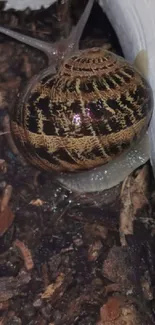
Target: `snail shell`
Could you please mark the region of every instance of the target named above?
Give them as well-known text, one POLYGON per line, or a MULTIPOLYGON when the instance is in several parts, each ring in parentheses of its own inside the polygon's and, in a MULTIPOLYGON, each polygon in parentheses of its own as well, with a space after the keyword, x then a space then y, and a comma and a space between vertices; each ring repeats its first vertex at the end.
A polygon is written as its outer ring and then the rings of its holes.
POLYGON ((60 67, 56 75, 49 73, 45 76, 40 75, 40 78, 36 84, 28 90, 19 105, 13 112, 11 120, 11 127, 16 145, 33 166, 49 171, 76 171, 88 169, 105 164, 114 159, 127 149, 146 132, 151 115, 152 109, 152 93, 150 87, 146 81, 134 67, 124 60, 116 55, 101 48, 94 48, 80 51, 64 61, 60 67))

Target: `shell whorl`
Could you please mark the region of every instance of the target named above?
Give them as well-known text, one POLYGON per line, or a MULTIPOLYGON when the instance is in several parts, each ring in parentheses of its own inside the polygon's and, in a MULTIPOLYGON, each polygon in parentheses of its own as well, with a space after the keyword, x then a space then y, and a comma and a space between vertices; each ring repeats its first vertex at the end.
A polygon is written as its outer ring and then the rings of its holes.
POLYGON ((44 77, 40 77, 37 83, 27 94, 27 102, 21 101, 18 109, 14 110, 11 123, 12 130, 16 144, 26 157, 32 164, 45 170, 70 171, 75 171, 89 169, 106 163, 118 156, 125 150, 129 148, 132 142, 138 139, 146 130, 151 116, 152 108, 152 94, 149 86, 142 76, 129 64, 125 60, 110 52, 97 48, 80 51, 64 61, 60 67, 58 73, 54 76, 49 73, 44 77))

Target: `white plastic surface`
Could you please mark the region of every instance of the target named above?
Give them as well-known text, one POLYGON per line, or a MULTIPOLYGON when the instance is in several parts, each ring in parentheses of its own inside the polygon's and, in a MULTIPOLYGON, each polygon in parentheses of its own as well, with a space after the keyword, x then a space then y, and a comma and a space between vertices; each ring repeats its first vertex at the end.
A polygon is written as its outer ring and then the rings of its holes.
MULTIPOLYGON (((155 0, 99 0, 99 2, 104 11, 107 15, 118 37, 126 59, 133 63, 136 57, 140 51, 145 51, 147 56, 148 64, 148 72, 146 76, 152 88, 153 92, 154 101, 155 103, 155 0)), ((149 154, 154 174, 155 176, 155 105, 153 114, 149 129, 149 134, 150 150, 149 154)), ((147 64, 143 61, 143 65, 147 64)))
POLYGON ((29 0, 9 0, 6 2, 5 9, 6 10, 7 10, 12 8, 18 10, 24 10, 29 7, 30 8, 33 10, 38 10, 42 5, 45 8, 57 1, 55 0, 33 0, 35 1, 29 0))

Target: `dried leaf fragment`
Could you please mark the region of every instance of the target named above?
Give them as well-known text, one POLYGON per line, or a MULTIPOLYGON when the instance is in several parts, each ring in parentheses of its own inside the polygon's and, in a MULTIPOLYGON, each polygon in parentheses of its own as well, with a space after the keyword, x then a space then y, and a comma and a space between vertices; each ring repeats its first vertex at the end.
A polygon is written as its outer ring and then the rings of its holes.
POLYGON ((5 310, 7 310, 9 306, 9 302, 7 301, 3 301, 5 302, 0 302, 0 311, 5 310))
MULTIPOLYGON (((7 171, 7 165, 5 160, 4 159, 0 159, 0 173, 1 171, 4 175, 7 171)), ((1 136, 1 132, 0 134, 1 136)))
POLYGON ((96 241, 91 245, 90 246, 88 252, 88 261, 93 261, 97 260, 98 257, 101 251, 103 246, 101 241, 99 240, 97 241, 96 241))
POLYGON ((60 288, 63 283, 64 279, 65 279, 65 275, 62 273, 60 273, 55 282, 56 283, 53 283, 49 285, 48 286, 45 291, 41 296, 42 299, 47 299, 53 296, 53 295, 58 288, 60 288))
POLYGON ((11 185, 7 185, 4 190, 3 193, 3 194, 0 205, 0 211, 3 212, 6 208, 7 207, 11 197, 12 193, 12 187, 11 185))
POLYGON ((33 258, 32 260, 32 255, 30 249, 21 241, 17 239, 16 239, 14 243, 14 246, 18 248, 20 251, 24 260, 24 263, 26 270, 31 271, 29 270, 33 269, 34 265, 33 258))
POLYGON ((117 319, 118 319, 121 313, 121 311, 122 299, 119 297, 110 297, 107 303, 101 307, 100 311, 100 315, 103 322, 112 322, 117 319))
POLYGON ((13 222, 15 217, 9 206, 8 206, 2 211, 0 211, 0 236, 4 236, 2 235, 6 232, 13 222))
POLYGON ((148 206, 150 207, 147 197, 148 187, 148 169, 146 165, 138 172, 138 173, 135 179, 131 175, 124 180, 121 191, 121 198, 122 206, 120 214, 120 236, 122 245, 126 245, 125 237, 123 236, 128 235, 133 235, 133 222, 134 222, 137 211, 147 205, 148 206))
POLYGON ((36 206, 42 206, 45 202, 46 204, 46 202, 38 198, 39 199, 31 200, 29 204, 36 206))
POLYGON ((101 320, 96 324, 99 325, 144 325, 148 324, 151 325, 152 323, 148 317, 144 315, 143 316, 141 311, 137 309, 137 306, 134 306, 133 302, 127 299, 126 297, 122 296, 113 296, 108 299, 107 303, 102 306, 100 310, 100 316, 101 320))

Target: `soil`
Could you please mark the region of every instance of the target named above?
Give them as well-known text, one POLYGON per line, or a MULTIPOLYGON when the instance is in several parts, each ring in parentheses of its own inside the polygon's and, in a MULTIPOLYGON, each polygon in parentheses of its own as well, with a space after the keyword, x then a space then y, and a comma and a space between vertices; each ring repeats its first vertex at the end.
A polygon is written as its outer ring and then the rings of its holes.
MULTIPOLYGON (((8 128, 8 115, 16 105, 18 97, 25 85, 32 76, 47 66, 47 59, 45 55, 36 50, 0 34, 0 186, 0 324, 13 325, 119 325, 152 325, 155 321, 155 190, 152 172, 149 162, 131 175, 123 183, 108 192, 78 195, 69 191, 56 182, 55 178, 47 173, 40 173, 26 163, 22 161, 12 143, 8 133, 3 134, 8 128)), ((4 11, 3 1, 0 5, 0 25, 6 26, 28 35, 48 41, 55 41, 68 35, 69 31, 81 15, 86 1, 81 2, 68 0, 59 2, 44 10, 32 11, 28 9, 22 12, 13 10, 4 11)), ((110 24, 97 3, 95 3, 80 43, 81 48, 105 45, 111 50, 118 54, 123 55, 117 38, 110 24)))

